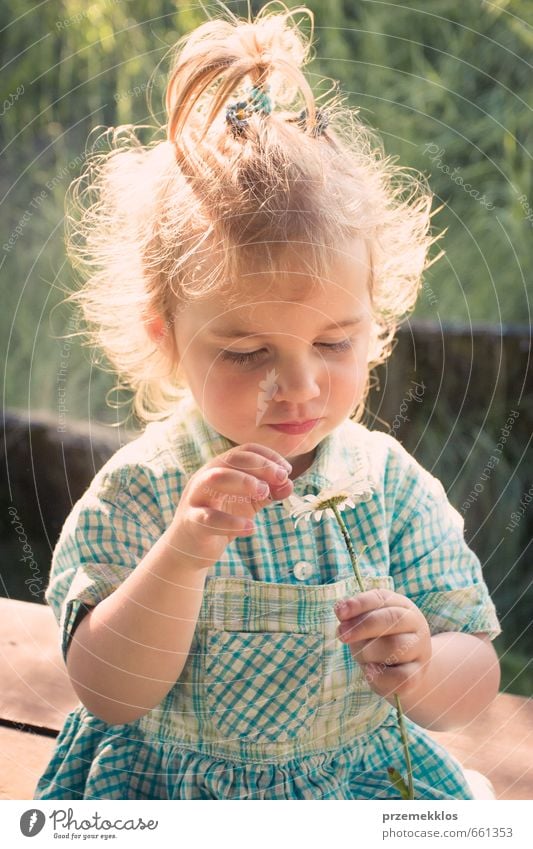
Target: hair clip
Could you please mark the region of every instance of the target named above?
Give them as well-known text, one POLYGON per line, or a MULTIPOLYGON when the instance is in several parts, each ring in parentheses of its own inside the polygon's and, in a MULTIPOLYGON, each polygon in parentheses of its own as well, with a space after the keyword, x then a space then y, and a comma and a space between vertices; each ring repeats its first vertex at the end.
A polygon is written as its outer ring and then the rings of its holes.
POLYGON ((235 136, 242 135, 248 124, 247 116, 249 116, 248 103, 247 101, 242 101, 228 105, 226 111, 226 123, 231 127, 232 131, 235 136))
MULTIPOLYGON (((310 134, 315 137, 322 135, 329 125, 329 118, 327 114, 323 109, 317 108, 316 111, 316 118, 314 124, 310 130, 310 134)), ((305 107, 299 114, 296 120, 296 122, 301 128, 305 130, 307 126, 308 112, 305 107)))
POLYGON ((245 129, 248 125, 248 119, 253 112, 260 112, 266 115, 272 114, 272 102, 268 92, 271 88, 268 86, 262 87, 252 86, 247 100, 229 104, 226 110, 226 121, 231 128, 235 136, 243 135, 245 129))

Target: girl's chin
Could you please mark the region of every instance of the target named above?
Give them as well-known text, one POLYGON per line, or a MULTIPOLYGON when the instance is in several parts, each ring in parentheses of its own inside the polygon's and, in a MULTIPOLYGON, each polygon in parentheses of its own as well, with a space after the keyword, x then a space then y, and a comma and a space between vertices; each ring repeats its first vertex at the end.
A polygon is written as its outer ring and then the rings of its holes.
MULTIPOLYGON (((318 437, 312 433, 304 434, 288 434, 269 429, 272 434, 268 440, 262 439, 259 434, 256 441, 261 442, 270 446, 288 460, 293 466, 295 471, 297 463, 303 462, 310 466, 316 452, 317 445, 323 437, 318 437)), ((302 469, 297 473, 301 475, 302 469)))

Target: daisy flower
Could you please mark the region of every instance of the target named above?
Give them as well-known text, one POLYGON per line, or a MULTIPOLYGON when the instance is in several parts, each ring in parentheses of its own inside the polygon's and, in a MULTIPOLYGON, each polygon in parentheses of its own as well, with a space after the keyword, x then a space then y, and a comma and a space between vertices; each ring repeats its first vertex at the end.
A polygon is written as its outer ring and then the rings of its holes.
POLYGON ((355 507, 356 500, 367 494, 367 488, 358 483, 351 478, 347 478, 338 482, 331 486, 322 490, 316 495, 309 494, 302 497, 291 495, 285 500, 289 503, 288 512, 295 520, 295 527, 301 519, 308 520, 312 518, 317 522, 324 516, 335 516, 335 508, 340 511, 348 507, 355 507))

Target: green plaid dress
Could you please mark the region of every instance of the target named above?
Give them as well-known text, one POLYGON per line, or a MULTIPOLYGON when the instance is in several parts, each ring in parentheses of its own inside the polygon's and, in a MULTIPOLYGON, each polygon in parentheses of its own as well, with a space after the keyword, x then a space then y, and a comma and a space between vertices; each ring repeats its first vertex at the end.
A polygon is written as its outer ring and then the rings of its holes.
MULTIPOLYGON (((391 764, 403 772, 403 757, 395 713, 389 702, 372 692, 347 646, 336 639, 335 601, 358 592, 344 541, 334 518, 300 522, 296 528, 284 502, 272 502, 256 515, 256 534, 233 541, 209 573, 191 650, 181 676, 160 704, 135 722, 109 726, 81 705, 68 714, 51 759, 35 789, 34 799, 399 799, 385 772, 391 764)), ((424 613, 432 631, 487 632, 493 639, 501 630, 476 557, 464 542, 462 520, 449 503, 440 483, 419 466, 394 438, 347 420, 320 442, 313 465, 294 482, 295 495, 314 494, 338 480, 352 477, 360 494, 355 506, 342 512, 357 552, 366 546, 360 565, 367 588, 386 587, 408 595, 424 613)), ((60 644, 64 658, 73 633, 88 609, 113 592, 143 558, 171 522, 180 494, 192 472, 233 445, 204 420, 191 395, 186 395, 168 420, 148 424, 143 434, 119 450, 100 471, 68 516, 55 549, 46 597, 60 625, 60 644)), ((414 722, 407 720, 417 799, 471 799, 473 794, 459 763, 414 722)))

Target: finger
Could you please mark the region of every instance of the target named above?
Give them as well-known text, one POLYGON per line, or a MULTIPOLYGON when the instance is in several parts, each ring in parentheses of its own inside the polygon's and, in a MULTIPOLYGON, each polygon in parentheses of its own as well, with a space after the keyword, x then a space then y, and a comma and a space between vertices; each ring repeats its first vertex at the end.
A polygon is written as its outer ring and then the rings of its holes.
POLYGON ((352 619, 342 621, 337 628, 338 637, 342 642, 350 643, 410 632, 418 630, 418 617, 412 609, 403 607, 387 607, 375 610, 352 619))
POLYGON ((395 694, 401 696, 402 693, 417 686, 422 676, 422 669, 419 663, 412 662, 389 667, 383 665, 370 664, 362 667, 366 679, 374 692, 384 697, 389 698, 395 694))
POLYGON ((279 465, 285 468, 288 472, 292 471, 292 464, 278 452, 268 447, 258 443, 244 443, 231 449, 223 455, 229 465, 234 465, 234 460, 235 456, 245 455, 249 463, 251 459, 258 469, 261 467, 261 462, 266 460, 275 465, 279 465))
POLYGON ((245 472, 233 469, 229 469, 223 466, 208 469, 198 481, 198 485, 191 494, 190 503, 196 506, 212 506, 221 507, 225 505, 250 504, 254 502, 269 500, 270 488, 267 482, 245 472))
POLYGON ((254 533, 255 529, 252 520, 240 516, 229 514, 211 507, 200 507, 193 510, 191 521, 193 525, 197 524, 210 533, 214 535, 241 535, 254 533))
POLYGON ((415 605, 411 600, 402 594, 383 588, 366 591, 355 596, 340 601, 335 604, 334 609, 335 613, 340 621, 353 618, 364 613, 377 609, 392 606, 413 608, 415 605))
POLYGON ((361 664, 373 663, 391 666, 401 663, 406 663, 414 660, 418 657, 419 639, 417 633, 407 633, 391 637, 384 637, 374 640, 364 640, 350 644, 350 650, 354 658, 361 664))
POLYGON ((275 450, 260 443, 245 443, 239 447, 251 452, 261 454, 267 458, 286 467, 289 472, 292 471, 292 465, 288 459, 275 450))
POLYGON ((230 455, 223 456, 219 459, 230 468, 236 469, 240 470, 267 482, 272 490, 276 490, 277 495, 280 489, 285 488, 288 494, 291 487, 288 476, 290 470, 286 462, 281 463, 274 459, 254 452, 233 449, 230 455))

